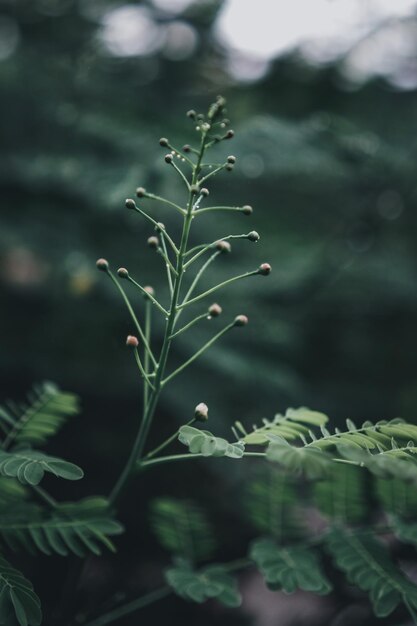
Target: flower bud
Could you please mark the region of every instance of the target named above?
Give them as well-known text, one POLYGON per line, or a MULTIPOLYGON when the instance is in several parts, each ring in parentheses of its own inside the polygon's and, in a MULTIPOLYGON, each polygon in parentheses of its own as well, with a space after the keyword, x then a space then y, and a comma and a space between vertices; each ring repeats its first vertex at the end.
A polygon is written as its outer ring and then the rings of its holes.
POLYGON ((167 138, 163 137, 161 139, 160 137, 159 143, 161 147, 168 147, 169 143, 167 138))
POLYGON ((153 249, 157 249, 159 246, 159 241, 158 237, 154 236, 152 236, 148 238, 147 243, 149 247, 153 249))
POLYGON ((126 344, 128 347, 137 348, 139 344, 139 342, 136 336, 128 335, 126 340, 126 344))
POLYGON ((250 241, 255 242, 256 242, 260 239, 260 235, 255 231, 250 231, 252 232, 248 233, 247 237, 250 241))
POLYGON ((165 225, 163 223, 159 222, 158 222, 155 227, 156 232, 163 232, 165 229, 165 225))
POLYGON ((109 268, 109 264, 107 260, 103 258, 99 258, 96 262, 96 267, 101 271, 107 272, 109 268))
POLYGON ((187 153, 191 152, 191 146, 189 144, 185 144, 183 147, 183 152, 187 153))
POLYGON ((269 275, 271 271, 271 265, 268 263, 264 263, 260 265, 258 269, 258 273, 265 276, 269 275))
POLYGON ((232 155, 231 155, 227 157, 227 162, 231 164, 234 164, 236 161, 236 157, 232 155))
POLYGON ((136 207, 136 205, 133 199, 127 199, 126 198, 125 203, 126 208, 131 209, 135 209, 136 207))
POLYGON ((208 420, 208 408, 206 404, 204 403, 200 403, 195 407, 195 411, 194 416, 197 421, 203 421, 203 422, 208 420))
POLYGON ((128 270, 126 268, 122 267, 120 267, 117 271, 118 276, 123 279, 127 279, 129 276, 128 270))
POLYGON ((194 195, 198 195, 200 192, 200 187, 197 185, 191 185, 190 190, 190 192, 194 195))
POLYGON ((196 115, 196 111, 194 110, 189 110, 186 115, 191 119, 195 119, 196 115))
POLYGON ((206 188, 202 188, 201 191, 201 195, 205 197, 207 197, 209 194, 209 190, 206 188))
POLYGON ((227 241, 221 240, 217 242, 216 242, 215 246, 218 251, 224 253, 230 253, 231 251, 231 246, 229 242, 227 241))
POLYGON ((245 315, 237 315, 234 321, 234 326, 240 327, 248 324, 248 317, 245 315))
POLYGON ((144 187, 138 187, 136 190, 136 196, 140 198, 144 197, 146 195, 146 191, 144 187))
POLYGON ((222 313, 222 309, 221 306, 216 303, 214 303, 208 308, 209 317, 217 317, 222 313))
POLYGON ((246 215, 251 215, 253 213, 253 209, 250 205, 246 205, 242 207, 242 212, 246 215))
POLYGON ((228 130, 225 136, 226 139, 232 139, 234 136, 234 131, 230 129, 231 130, 228 130))
MULTIPOLYGON (((144 289, 145 292, 151 296, 153 296, 155 295, 155 291, 153 287, 149 286, 145 286, 144 289)), ((143 294, 145 299, 149 299, 148 295, 143 294)))
POLYGON ((227 163, 225 167, 226 171, 233 171, 234 167, 234 165, 230 163, 227 163))
POLYGON ((172 154, 168 153, 170 154, 165 155, 165 157, 164 158, 166 163, 171 164, 173 160, 173 158, 172 154))

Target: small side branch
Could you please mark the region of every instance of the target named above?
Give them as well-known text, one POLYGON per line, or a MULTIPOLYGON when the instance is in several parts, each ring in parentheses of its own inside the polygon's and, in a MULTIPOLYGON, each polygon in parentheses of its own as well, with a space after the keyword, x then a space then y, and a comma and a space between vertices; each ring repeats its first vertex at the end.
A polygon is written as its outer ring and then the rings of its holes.
MULTIPOLYGON (((173 250, 177 257, 179 252, 175 244, 165 229, 163 231, 161 228, 161 224, 159 223, 140 208, 136 204, 132 199, 126 202, 132 203, 131 208, 139 213, 154 225, 158 231, 163 232, 166 238, 173 250)), ((130 209, 130 203, 129 206, 130 209)))
POLYGON ((238 280, 244 279, 259 274, 259 270, 254 270, 231 278, 215 286, 203 293, 188 301, 183 303, 176 308, 180 310, 201 300, 209 295, 214 292, 238 280))
POLYGON ((208 319, 210 316, 208 312, 206 310, 206 312, 198 316, 185 325, 180 329, 171 335, 169 338, 171 340, 185 331, 194 325, 194 324, 203 319, 208 319))
POLYGON ((179 367, 162 381, 162 386, 166 385, 168 382, 180 373, 187 367, 191 364, 209 348, 226 333, 230 330, 235 326, 235 322, 232 322, 223 329, 213 337, 196 352, 191 358, 186 361, 179 367))
POLYGON ((154 387, 149 378, 141 362, 139 354, 137 348, 134 348, 134 353, 136 362, 141 375, 146 382, 146 383, 154 392, 154 387))
POLYGON ((147 291, 129 275, 128 274, 127 279, 128 280, 133 284, 142 292, 145 297, 148 297, 155 306, 166 316, 168 315, 168 311, 158 302, 154 296, 147 291))

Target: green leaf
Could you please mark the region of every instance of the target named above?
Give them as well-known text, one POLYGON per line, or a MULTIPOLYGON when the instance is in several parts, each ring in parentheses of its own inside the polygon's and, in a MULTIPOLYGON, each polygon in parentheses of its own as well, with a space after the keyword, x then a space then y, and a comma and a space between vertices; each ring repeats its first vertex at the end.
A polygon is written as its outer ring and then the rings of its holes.
MULTIPOLYGON (((365 467, 373 474, 381 478, 397 478, 406 481, 410 481, 417 482, 417 463, 413 455, 403 449, 398 449, 394 448, 386 451, 372 453, 367 449, 362 449, 355 446, 344 444, 338 444, 337 450, 343 458, 354 462, 365 467)), ((407 450, 412 450, 408 447, 407 450)))
POLYGON ((211 565, 197 571, 193 570, 187 562, 180 561, 176 566, 166 570, 165 574, 167 582, 177 594, 184 599, 196 602, 201 603, 211 598, 215 598, 223 604, 229 607, 235 607, 239 606, 241 602, 241 598, 237 588, 236 580, 228 573, 224 566, 220 565, 211 565))
POLYGON ((58 458, 49 456, 41 452, 34 450, 29 449, 10 452, 0 451, 0 476, 16 478, 23 484, 37 485, 44 478, 45 471, 59 477, 69 480, 80 480, 83 476, 83 471, 76 465, 58 458))
POLYGON ((259 464, 255 477, 247 483, 243 500, 243 507, 253 525, 258 532, 273 537, 275 541, 279 542, 299 539, 305 535, 302 513, 299 506, 299 495, 296 489, 294 478, 272 464, 259 464))
POLYGON ((417 491, 414 485, 398 479, 377 479, 374 484, 377 497, 386 511, 400 518, 413 519, 417 516, 417 491))
POLYGON ((63 503, 51 511, 46 511, 41 507, 28 503, 24 503, 5 513, 0 520, 0 536, 10 549, 15 550, 22 548, 33 553, 39 551, 47 555, 56 554, 63 556, 73 553, 80 557, 92 552, 100 556, 103 547, 115 551, 114 545, 108 537, 120 534, 123 530, 121 524, 113 519, 110 512, 107 500, 99 497, 91 497, 74 503, 63 503))
POLYGON ((320 479, 328 475, 330 468, 332 467, 330 458, 322 452, 313 448, 292 446, 284 439, 269 435, 271 442, 267 449, 266 456, 267 460, 277 463, 293 474, 299 476, 304 476, 309 479, 320 479))
POLYGON ((38 597, 34 592, 32 584, 17 570, 12 567, 4 558, 0 556, 0 623, 8 626, 12 623, 14 614, 17 621, 20 626, 40 626, 42 619, 42 615, 40 607, 40 601, 38 597))
POLYGON ((400 572, 390 559, 386 549, 380 541, 364 531, 360 532, 355 532, 339 528, 333 528, 328 535, 326 541, 327 546, 335 561, 338 568, 345 572, 349 581, 355 584, 361 589, 368 592, 376 617, 384 617, 390 614, 400 603, 405 601, 417 609, 417 587, 400 572))
POLYGON ((261 427, 255 427, 253 432, 247 433, 239 423, 238 429, 244 434, 242 440, 245 444, 256 445, 263 445, 268 444, 270 435, 278 436, 286 440, 291 440, 298 439, 302 436, 308 436, 309 432, 309 426, 323 426, 328 422, 328 417, 322 413, 302 407, 297 409, 288 408, 285 415, 277 414, 272 421, 264 420, 264 425, 261 427))
POLYGON ((293 593, 297 588, 323 595, 329 593, 332 587, 322 570, 315 553, 310 549, 299 546, 286 547, 277 545, 272 539, 262 538, 255 541, 251 547, 250 556, 259 568, 269 588, 275 590, 281 589, 287 593, 293 593))
POLYGON ((365 492, 364 473, 361 468, 350 465, 339 463, 334 463, 332 470, 326 478, 314 484, 313 489, 313 498, 319 510, 331 519, 344 523, 357 523, 366 519, 369 509, 368 504, 369 500, 368 496, 365 492))
POLYGON ((179 441, 189 447, 189 451, 193 454, 201 454, 208 457, 213 456, 219 457, 224 456, 237 459, 242 457, 244 453, 244 444, 240 442, 234 443, 230 443, 226 440, 219 437, 215 437, 212 433, 186 425, 181 427, 179 431, 179 441))
POLYGON ((0 422, 3 422, 3 429, 6 434, 4 442, 4 447, 8 448, 12 445, 42 445, 60 430, 68 418, 79 413, 78 399, 76 395, 60 391, 56 385, 47 382, 35 387, 29 395, 27 402, 19 404, 9 403, 9 407, 0 407, 0 422))
POLYGON ((204 513, 196 504, 189 501, 182 501, 177 499, 165 497, 156 499, 151 503, 150 520, 154 531, 161 545, 175 555, 183 555, 189 560, 193 562, 210 558, 215 548, 215 541, 211 527, 204 513))

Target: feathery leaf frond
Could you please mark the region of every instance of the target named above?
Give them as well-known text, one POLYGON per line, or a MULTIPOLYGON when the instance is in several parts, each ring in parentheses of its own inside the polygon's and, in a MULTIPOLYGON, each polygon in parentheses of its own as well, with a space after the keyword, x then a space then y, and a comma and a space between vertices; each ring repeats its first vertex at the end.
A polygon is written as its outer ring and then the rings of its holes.
POLYGON ((0 555, 0 623, 9 625, 14 624, 16 619, 19 626, 40 626, 42 619, 42 615, 40 605, 40 601, 33 589, 31 582, 24 577, 19 571, 14 568, 0 555))
POLYGON ((43 478, 45 473, 50 473, 57 477, 63 478, 69 480, 80 480, 83 476, 83 471, 76 465, 58 458, 49 456, 41 452, 30 449, 9 452, 0 451, 0 476, 16 478, 23 484, 38 485, 43 478))

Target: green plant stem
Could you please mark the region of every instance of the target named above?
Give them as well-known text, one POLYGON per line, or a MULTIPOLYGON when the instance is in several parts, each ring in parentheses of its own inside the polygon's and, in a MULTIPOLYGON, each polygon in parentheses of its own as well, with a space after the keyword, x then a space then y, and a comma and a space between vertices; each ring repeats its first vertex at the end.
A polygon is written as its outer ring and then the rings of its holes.
MULTIPOLYGON (((152 458, 157 455, 160 451, 164 449, 170 444, 178 439, 179 429, 177 429, 174 433, 154 449, 145 455, 144 459, 148 460, 152 458)), ((185 424, 189 426, 196 422, 196 418, 193 418, 185 424)))
POLYGON ((411 604, 406 597, 403 596, 403 601, 408 611, 409 612, 414 624, 417 624, 417 613, 413 606, 411 604))
MULTIPOLYGON (((160 228, 159 223, 150 216, 144 211, 141 209, 135 204, 135 208, 134 209, 149 221, 156 227, 156 229, 160 230, 160 228)), ((168 242, 169 242, 176 256, 177 256, 179 252, 178 249, 173 241, 166 231, 167 230, 163 230, 164 233, 168 242)), ((163 199, 156 196, 154 198, 159 199, 163 199)), ((146 196, 148 197, 152 197, 150 194, 146 196)))
POLYGON ((156 200, 169 205, 173 207, 177 210, 183 215, 186 213, 183 208, 180 207, 180 206, 173 202, 165 198, 151 193, 145 192, 145 196, 144 197, 154 200, 156 200))
POLYGON ((183 159, 193 168, 194 168, 194 164, 192 160, 186 156, 186 154, 180 150, 176 148, 169 143, 168 142, 168 147, 170 150, 175 152, 175 153, 180 155, 182 159, 183 159))
POLYGON ((203 319, 209 319, 210 317, 209 313, 206 310, 206 312, 198 316, 185 325, 180 329, 172 334, 170 338, 171 339, 172 339, 179 335, 188 329, 192 326, 199 321, 203 319))
POLYGON ((146 383, 151 389, 155 389, 154 388, 141 362, 139 354, 137 348, 134 348, 134 354, 137 365, 141 375, 146 383))
POLYGON ((227 164, 228 163, 223 163, 225 164, 221 164, 220 166, 213 170, 208 174, 204 176, 199 180, 197 181, 198 183, 198 185, 202 185, 204 183, 213 176, 223 169, 224 169, 227 164))
POLYGON ((178 173, 182 179, 185 184, 187 189, 190 190, 190 185, 187 179, 182 171, 176 164, 174 160, 172 160, 171 165, 178 173))
POLYGON ((168 587, 166 586, 154 591, 112 610, 101 616, 89 622, 83 624, 83 626, 104 626, 113 622, 122 617, 147 606, 170 595, 173 591, 168 587))
POLYGON ((111 271, 108 271, 107 273, 121 294, 124 301, 126 305, 140 337, 144 345, 145 349, 149 354, 149 355, 155 367, 157 365, 156 360, 152 352, 145 334, 138 320, 127 296, 124 290, 119 283, 111 271))
MULTIPOLYGON (((150 300, 146 297, 145 304, 145 336, 149 346, 150 345, 151 339, 151 331, 152 309, 152 305, 150 300)), ((143 392, 143 413, 144 415, 148 402, 149 393, 149 388, 144 379, 143 392)), ((144 368, 147 375, 149 374, 150 365, 149 358, 149 354, 147 350, 144 350, 144 368)))
POLYGON ((212 293, 222 288, 227 285, 239 280, 252 276, 260 274, 258 270, 254 270, 231 278, 213 287, 205 292, 186 302, 184 302, 178 306, 178 309, 181 309, 185 307, 195 303, 206 297, 212 293))
POLYGON ((37 495, 52 508, 56 508, 58 506, 58 502, 45 490, 40 486, 38 485, 32 485, 32 488, 37 495))
POLYGON ((243 207, 220 206, 214 206, 212 207, 207 207, 195 210, 195 214, 199 214, 207 212, 216 211, 232 211, 243 212, 243 207))
MULTIPOLYGON (((174 327, 178 310, 178 303, 184 270, 184 257, 188 241, 192 220, 193 195, 190 190, 186 215, 184 219, 180 246, 177 258, 177 265, 170 310, 168 313, 163 342, 154 380, 154 389, 151 394, 134 443, 126 463, 109 496, 109 502, 113 505, 120 495, 136 464, 141 459, 149 430, 151 425, 162 387, 162 380, 164 375, 171 343, 171 337, 174 327)), ((193 173, 190 187, 196 183, 200 169, 200 164, 205 150, 206 134, 202 133, 199 155, 193 173)))
POLYGON ((197 352, 174 371, 165 378, 162 382, 162 386, 164 386, 173 378, 181 372, 192 363, 200 356, 219 339, 227 332, 232 329, 236 323, 232 322, 223 329, 213 337, 197 351, 197 352))
POLYGON ((156 307, 166 316, 168 315, 168 311, 149 293, 138 283, 129 275, 128 277, 127 275, 127 280, 133 284, 141 291, 143 295, 147 296, 156 307))
POLYGON ((172 297, 173 289, 172 276, 171 272, 172 270, 175 277, 177 271, 173 267, 168 255, 164 236, 161 231, 161 239, 162 255, 165 261, 166 267, 167 277, 170 294, 172 297))
MULTIPOLYGON (((149 467, 173 462, 191 460, 199 459, 204 458, 204 459, 213 458, 223 458, 227 459, 230 458, 226 456, 222 457, 211 457, 198 453, 193 454, 191 453, 184 453, 186 454, 170 455, 164 456, 149 460, 144 459, 142 462, 137 465, 137 468, 142 469, 149 467)), ((265 458, 266 453, 256 452, 245 452, 242 457, 252 457, 265 458)))
MULTIPOLYGON (((193 263, 202 255, 207 251, 214 248, 216 245, 217 241, 211 243, 207 244, 202 244, 191 249, 187 254, 197 252, 191 259, 189 259, 185 265, 185 269, 193 263)), ((249 234, 243 234, 241 235, 229 235, 222 238, 221 237, 221 241, 224 241, 232 239, 247 239, 249 234)))
POLYGON ((186 303, 189 299, 198 283, 200 279, 206 270, 210 265, 221 253, 219 250, 213 253, 201 267, 197 273, 186 294, 182 303, 186 303))

